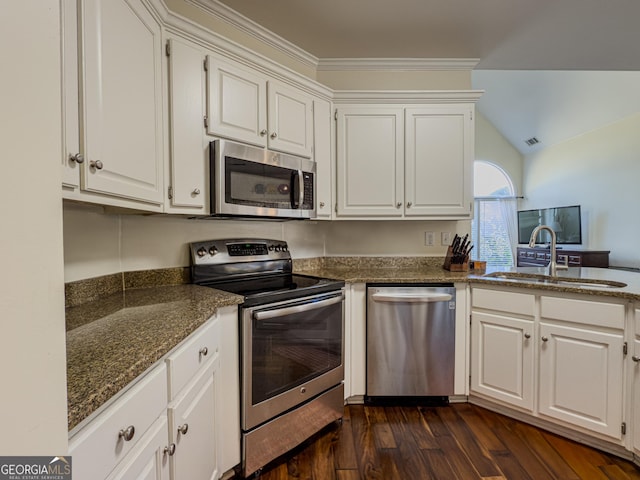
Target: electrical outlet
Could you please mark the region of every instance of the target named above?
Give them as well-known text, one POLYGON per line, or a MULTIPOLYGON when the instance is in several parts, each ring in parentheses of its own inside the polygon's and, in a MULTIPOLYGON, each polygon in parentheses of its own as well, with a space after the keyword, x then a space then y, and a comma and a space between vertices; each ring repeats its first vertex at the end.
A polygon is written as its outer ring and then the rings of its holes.
POLYGON ((435 236, 434 232, 427 231, 426 233, 425 231, 425 246, 434 246, 435 240, 435 236))
POLYGON ((450 245, 451 241, 451 233, 449 232, 441 232, 441 245, 446 246, 450 245))

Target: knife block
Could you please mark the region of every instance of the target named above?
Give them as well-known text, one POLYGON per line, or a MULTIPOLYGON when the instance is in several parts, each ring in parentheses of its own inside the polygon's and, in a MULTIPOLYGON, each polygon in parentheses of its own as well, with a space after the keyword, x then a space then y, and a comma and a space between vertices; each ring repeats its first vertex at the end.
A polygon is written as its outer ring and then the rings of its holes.
POLYGON ((446 270, 454 272, 460 272, 469 271, 469 265, 468 261, 464 263, 460 264, 456 264, 452 263, 453 253, 452 248, 450 245, 447 250, 447 253, 444 261, 443 268, 446 270))

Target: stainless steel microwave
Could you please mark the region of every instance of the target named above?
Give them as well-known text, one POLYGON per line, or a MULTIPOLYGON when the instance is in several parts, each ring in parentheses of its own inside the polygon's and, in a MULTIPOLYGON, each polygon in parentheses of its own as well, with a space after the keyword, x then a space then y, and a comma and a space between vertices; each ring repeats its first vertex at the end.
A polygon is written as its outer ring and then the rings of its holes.
POLYGON ((225 140, 216 140, 210 143, 210 191, 211 211, 212 215, 231 216, 243 216, 277 218, 314 218, 316 214, 315 205, 315 162, 308 159, 225 140))

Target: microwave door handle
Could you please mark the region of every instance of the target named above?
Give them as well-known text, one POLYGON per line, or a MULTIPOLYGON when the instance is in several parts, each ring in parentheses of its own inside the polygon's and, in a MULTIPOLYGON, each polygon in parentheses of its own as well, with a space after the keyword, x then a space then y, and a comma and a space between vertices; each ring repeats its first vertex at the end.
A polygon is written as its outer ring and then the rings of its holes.
POLYGON ((299 198, 298 207, 301 208, 304 202, 304 178, 302 170, 298 170, 298 174, 299 198))
POLYGON ((344 301, 344 295, 339 295, 325 300, 287 307, 271 310, 257 311, 253 313, 253 318, 258 321, 281 317, 297 313, 301 313, 312 310, 329 306, 344 301))
POLYGON ((295 209, 300 208, 303 202, 304 198, 304 182, 302 172, 300 169, 293 171, 292 177, 291 194, 291 198, 292 208, 295 209))

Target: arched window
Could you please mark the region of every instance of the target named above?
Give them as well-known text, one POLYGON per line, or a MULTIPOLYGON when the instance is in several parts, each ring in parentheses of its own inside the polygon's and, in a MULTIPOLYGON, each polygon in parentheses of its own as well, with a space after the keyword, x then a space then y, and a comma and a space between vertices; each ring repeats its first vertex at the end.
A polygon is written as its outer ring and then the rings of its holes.
POLYGON ((514 266, 516 240, 516 211, 517 207, 514 187, 512 181, 503 169, 492 163, 476 160, 474 164, 474 190, 475 204, 474 217, 472 223, 472 236, 474 247, 474 259, 486 261, 488 265, 503 266, 514 266))

